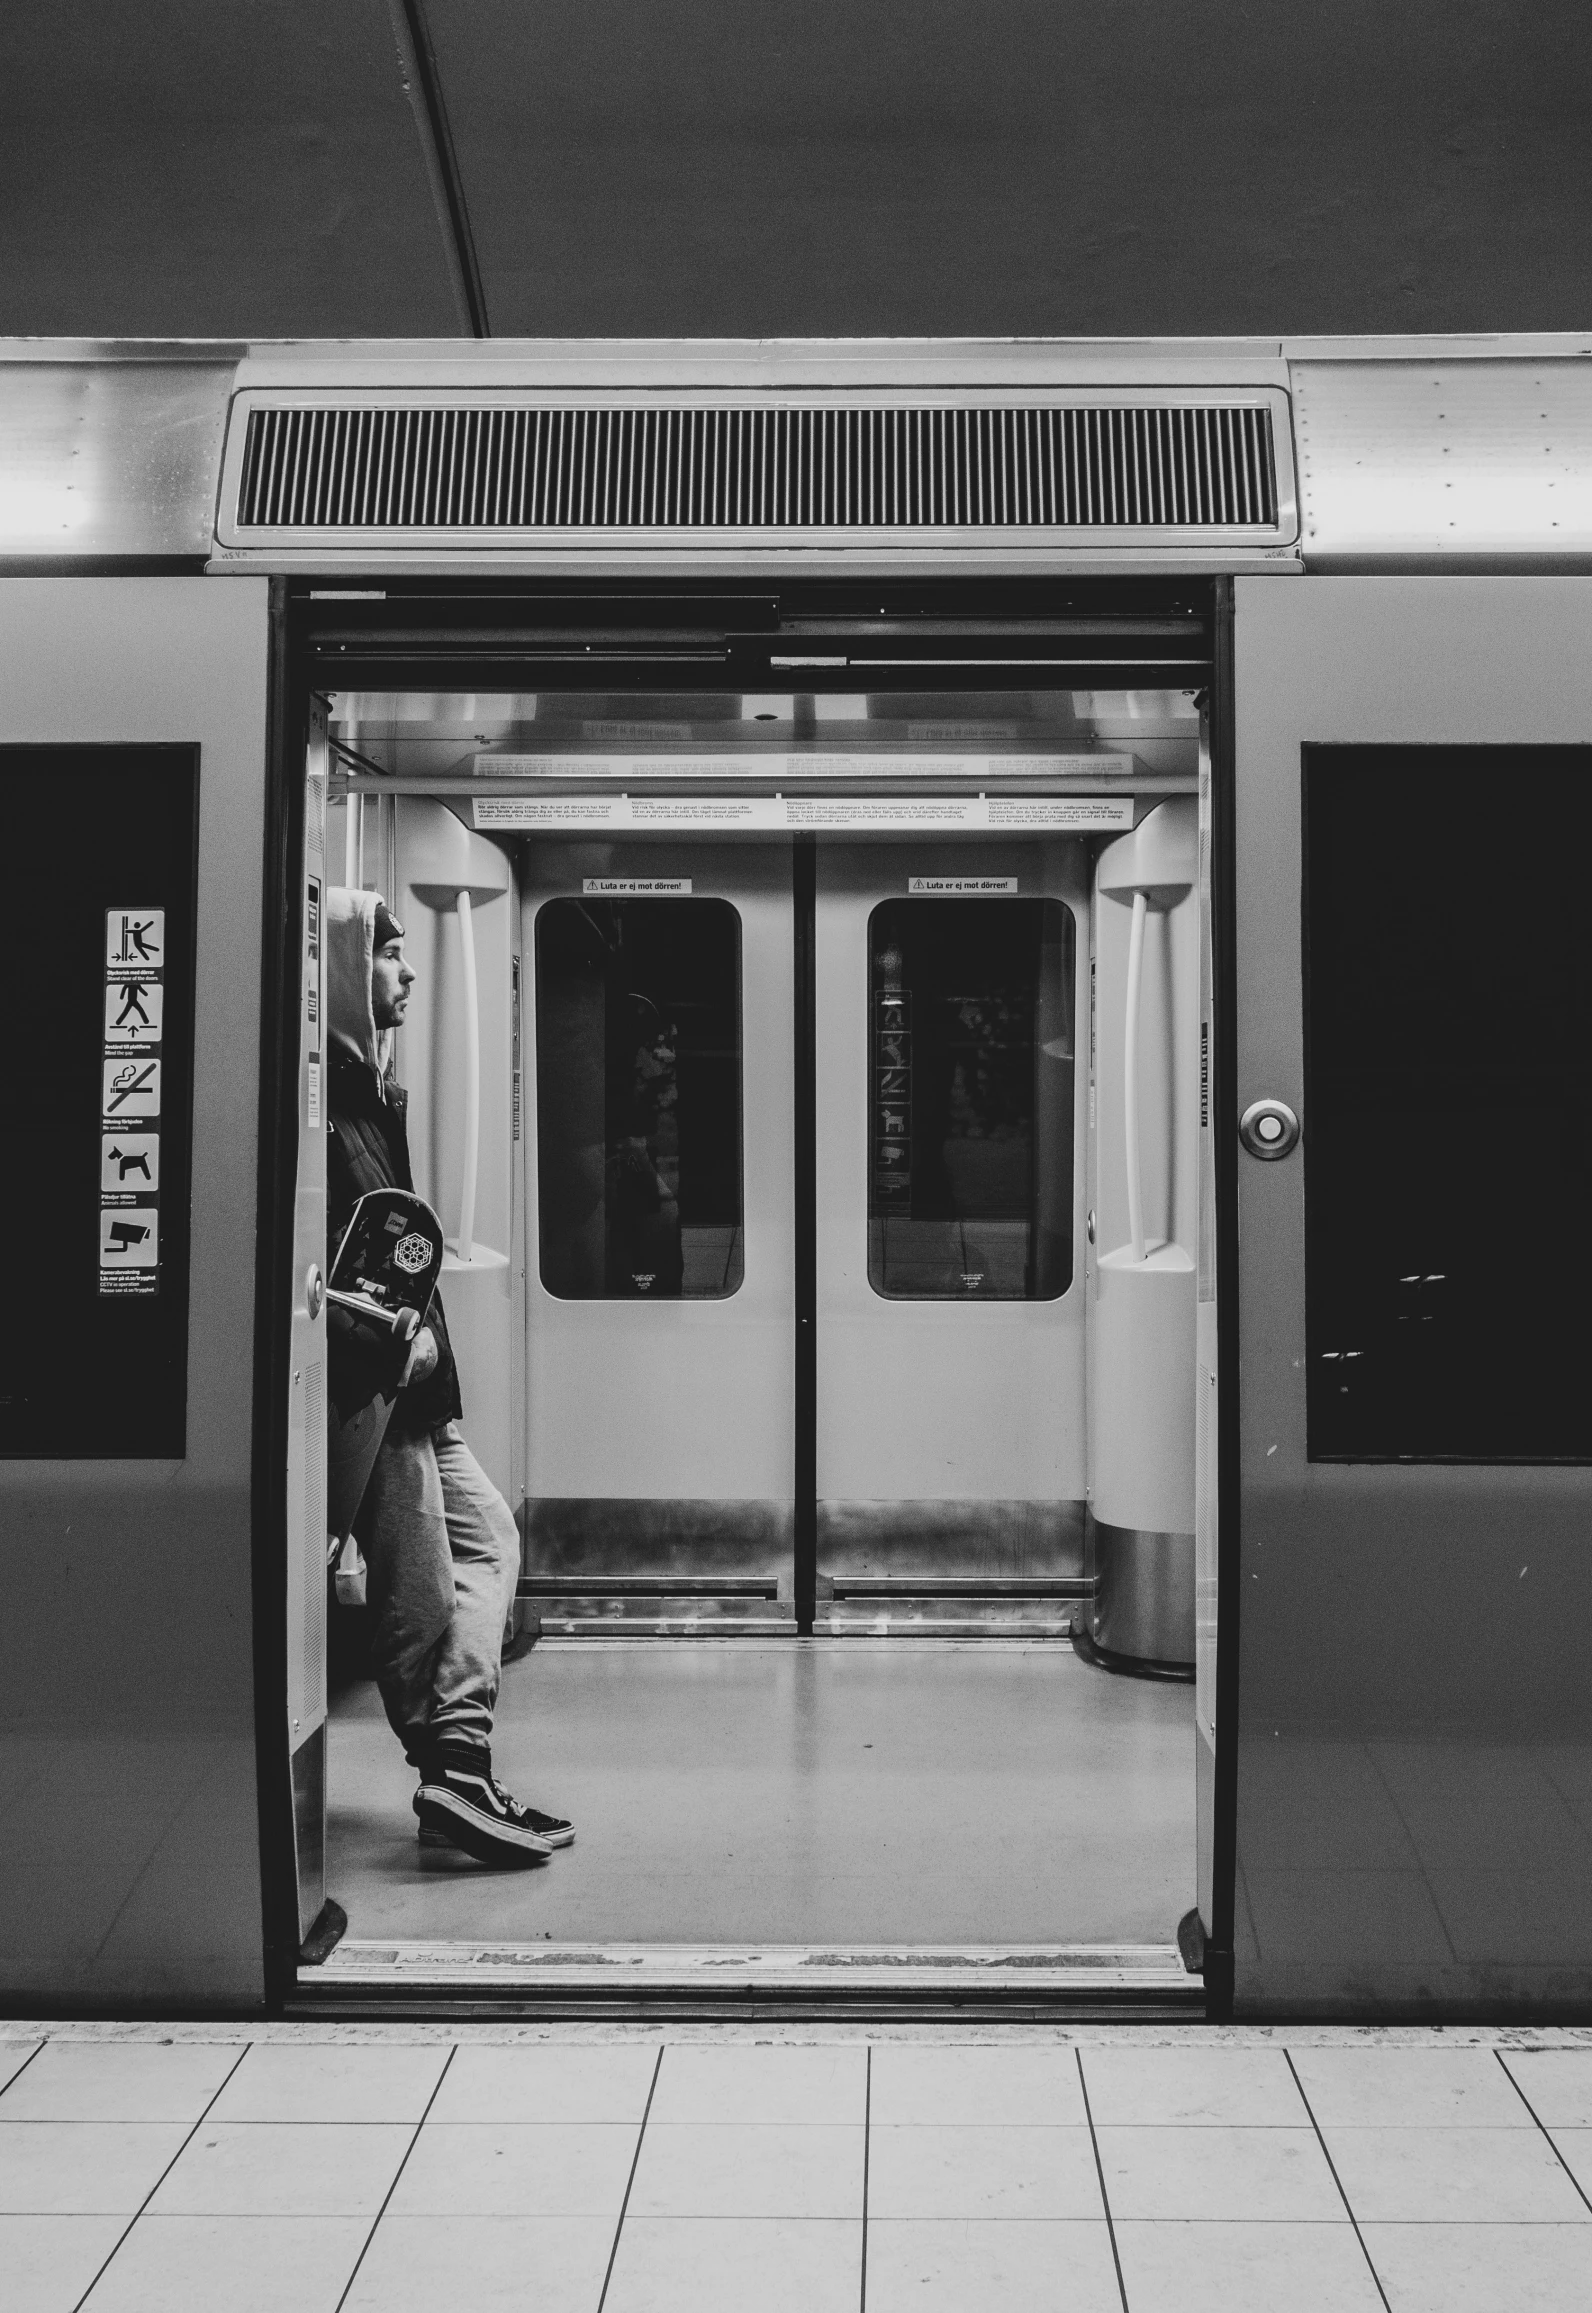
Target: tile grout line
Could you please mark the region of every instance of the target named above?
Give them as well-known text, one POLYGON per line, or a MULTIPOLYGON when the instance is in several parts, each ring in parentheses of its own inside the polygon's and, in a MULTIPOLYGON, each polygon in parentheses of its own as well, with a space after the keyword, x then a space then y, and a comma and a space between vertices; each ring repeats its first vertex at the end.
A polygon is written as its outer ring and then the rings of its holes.
POLYGON ((337 2300, 336 2313, 341 2313, 395 2192, 459 2048, 459 2043, 455 2041, 449 2048, 448 2054, 414 2130, 413 2134, 384 2195, 347 2280, 337 2300))
POLYGON ((209 2114, 249 2052, 250 2043, 246 2043, 181 2143, 119 2235, 112 2249, 95 2273, 87 2288, 75 2302, 74 2313, 78 2312, 97 2286, 158 2190, 207 2119, 209 2114))
POLYGON ((1495 2046, 1493 2054, 1537 2127, 1544 2137, 1584 2205, 1592 2211, 1592 2201, 1569 2165, 1551 2133, 1542 2121, 1506 2061, 1502 2051, 1495 2046))
POLYGON ((1383 2306, 1391 2313, 1390 2303, 1366 2242, 1358 2219, 1353 2209, 1294 2063, 1291 2049, 1284 2045, 1282 2051, 1339 2194, 1383 2306))
POLYGON ((667 2043, 661 2043, 659 2047, 629 2171, 611 2245, 596 2313, 603 2313, 636 2172, 667 2043))
POLYGON ((1075 2045, 1074 2052, 1096 2166, 1098 2180, 1123 2313, 1130 2313, 1119 2249, 1104 2176, 1103 2163, 1093 2116, 1082 2059, 1082 2048, 1075 2045))
POLYGON ((870 2042, 865 2049, 865 2098, 862 2197, 862 2220, 859 2313, 866 2313, 869 2176, 871 2141, 871 2064, 872 2046, 870 2042))

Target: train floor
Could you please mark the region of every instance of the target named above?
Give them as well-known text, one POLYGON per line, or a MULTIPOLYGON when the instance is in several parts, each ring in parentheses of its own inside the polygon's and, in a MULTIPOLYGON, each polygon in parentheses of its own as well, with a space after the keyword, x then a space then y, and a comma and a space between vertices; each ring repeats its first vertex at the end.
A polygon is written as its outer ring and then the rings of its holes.
POLYGON ((7 2313, 432 2313, 458 2306, 564 2313, 1238 2313, 1574 2313, 1587 2305, 1592 2213, 1592 2032, 1553 2031, 1153 2028, 672 2026, 39 2024, 0 2023, 0 2265, 7 2313))
POLYGON ((506 1664, 494 1744, 494 1769, 516 1797, 575 1821, 576 1843, 529 1872, 493 1873, 418 1846, 411 1806, 414 1784, 368 1679, 350 1681, 335 1698, 329 1738, 328 1891, 348 1912, 350 1938, 698 1945, 753 1939, 781 1945, 1171 1945, 1179 1916, 1195 1902, 1193 1693, 1191 1687, 1115 1677, 1082 1663, 1064 1642, 843 1640, 544 1642, 506 1664))

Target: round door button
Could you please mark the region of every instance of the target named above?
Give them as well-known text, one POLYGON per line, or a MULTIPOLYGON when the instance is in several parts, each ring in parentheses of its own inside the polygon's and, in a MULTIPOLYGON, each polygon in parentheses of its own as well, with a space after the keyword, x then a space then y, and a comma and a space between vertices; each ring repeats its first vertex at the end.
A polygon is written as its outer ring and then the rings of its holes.
POLYGON ((1239 1125, 1240 1140, 1250 1154, 1265 1162, 1288 1156, 1297 1145, 1300 1135, 1299 1120, 1291 1107, 1279 1100, 1267 1098, 1252 1102, 1242 1114, 1239 1125))

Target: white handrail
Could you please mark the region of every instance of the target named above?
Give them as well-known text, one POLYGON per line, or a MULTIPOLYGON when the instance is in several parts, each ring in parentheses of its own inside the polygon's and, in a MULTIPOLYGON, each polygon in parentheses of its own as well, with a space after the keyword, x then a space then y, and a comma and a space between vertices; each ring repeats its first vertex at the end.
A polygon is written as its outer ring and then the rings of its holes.
POLYGON ((480 1118, 480 1038, 479 1005, 472 903, 468 890, 459 890, 456 903, 461 939, 465 1017, 465 1071, 463 1172, 460 1218, 457 1246, 460 1262, 472 1263, 479 1156, 480 1118))
POLYGON ((349 794, 345 801, 345 850, 344 887, 354 891, 360 888, 362 863, 364 794, 349 794))
POLYGON ((1139 1098, 1139 1020, 1145 931, 1148 903, 1146 891, 1138 890, 1134 895, 1128 959, 1124 1051, 1124 1136, 1130 1237, 1134 1261, 1143 1261, 1146 1256, 1140 1165, 1139 1098))

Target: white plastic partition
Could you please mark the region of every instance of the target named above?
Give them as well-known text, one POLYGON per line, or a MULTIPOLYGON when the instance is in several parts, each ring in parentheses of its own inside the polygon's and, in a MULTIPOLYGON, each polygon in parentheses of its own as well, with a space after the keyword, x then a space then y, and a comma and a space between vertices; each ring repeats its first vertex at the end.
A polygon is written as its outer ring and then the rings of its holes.
POLYGON ((470 1265, 473 1255, 480 1144, 480 1014, 472 897, 468 888, 459 889, 455 903, 460 935, 464 1002, 464 1069, 465 1075, 462 1180, 456 1255, 462 1264, 470 1265))
POLYGON ((1121 1655, 1178 1662, 1193 1659, 1194 1422, 1198 951, 1196 803, 1181 797, 1162 804, 1101 854, 1097 869, 1097 1236, 1090 1332, 1090 1503, 1097 1592, 1092 1625, 1098 1644, 1121 1655))
POLYGON ((1138 888, 1133 895, 1127 974, 1124 1049, 1123 1124, 1129 1235, 1133 1261, 1142 1262, 1146 1255, 1140 1151, 1139 1050, 1144 942, 1148 907, 1148 891, 1138 888))
POLYGON ((406 795, 397 801, 398 906, 408 929, 407 950, 419 976, 399 1065, 410 1092, 410 1133, 417 1185, 439 1209, 448 1243, 440 1288, 460 1377, 466 1436, 489 1476, 511 1500, 513 1416, 511 1287, 512 1188, 510 983, 516 911, 508 904, 513 882, 510 860, 495 844, 468 829, 446 804, 406 795))

